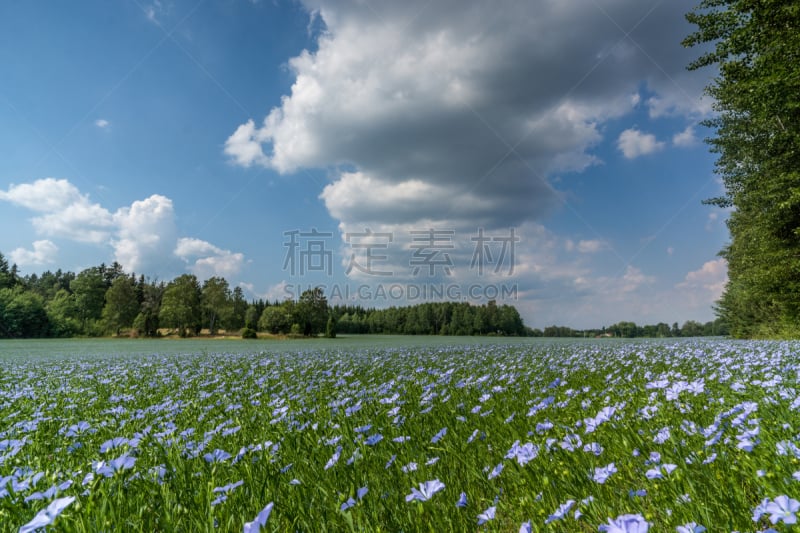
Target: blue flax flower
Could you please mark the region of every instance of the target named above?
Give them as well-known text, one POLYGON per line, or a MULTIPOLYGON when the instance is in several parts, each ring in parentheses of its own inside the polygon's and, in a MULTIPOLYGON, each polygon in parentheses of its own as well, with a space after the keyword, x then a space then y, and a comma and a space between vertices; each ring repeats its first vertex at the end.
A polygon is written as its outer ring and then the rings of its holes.
POLYGON ((208 463, 223 462, 231 458, 231 454, 223 450, 219 449, 215 449, 212 453, 205 453, 204 458, 208 463))
POLYGON ((496 510, 496 506, 491 506, 482 513, 478 515, 478 525, 482 525, 491 520, 495 519, 496 510))
POLYGON ((134 457, 130 457, 126 452, 125 454, 106 463, 101 461, 97 466, 96 473, 107 477, 111 477, 116 473, 125 470, 132 469, 136 460, 134 457))
POLYGON ((608 518, 608 524, 604 524, 599 526, 598 530, 610 533, 647 533, 650 524, 639 514, 625 514, 619 516, 614 520, 608 518))
POLYGON ((261 528, 261 527, 265 526, 268 519, 273 508, 273 502, 271 502, 260 512, 259 512, 254 521, 245 523, 244 526, 243 533, 259 533, 261 528))
POLYGON ((554 521, 563 519, 566 515, 570 509, 575 503, 575 501, 570 499, 565 502, 565 503, 560 505, 558 509, 553 513, 545 520, 545 524, 548 524, 554 521))
POLYGON ((446 435, 447 431, 447 427, 443 427, 431 440, 432 443, 437 443, 446 435))
POLYGON ((60 498, 52 501, 46 508, 39 511, 30 522, 20 527, 19 533, 31 533, 41 528, 45 528, 53 523, 58 516, 75 500, 75 497, 68 497, 66 498, 60 498))
POLYGON ((349 499, 341 504, 340 510, 343 512, 356 505, 357 502, 354 498, 350 497, 349 499))
POLYGON ((467 497, 465 492, 461 492, 459 499, 456 504, 456 507, 462 508, 467 506, 467 497))
POLYGON ((677 526, 676 529, 677 533, 703 533, 707 530, 704 526, 696 524, 695 522, 691 522, 681 526, 677 526))
POLYGON ((769 519, 772 524, 777 524, 780 520, 787 524, 795 524, 797 520, 796 512, 800 509, 800 502, 785 495, 777 496, 772 502, 767 503, 765 511, 771 515, 769 519))
POLYGON ((413 488, 411 494, 406 496, 406 501, 409 502, 416 500, 418 500, 422 502, 427 501, 436 493, 445 488, 445 486, 438 478, 433 480, 428 481, 419 484, 419 489, 413 488))
POLYGON ((617 472, 617 468, 613 462, 608 465, 604 467, 596 467, 594 471, 592 478, 595 482, 602 484, 613 474, 617 472))

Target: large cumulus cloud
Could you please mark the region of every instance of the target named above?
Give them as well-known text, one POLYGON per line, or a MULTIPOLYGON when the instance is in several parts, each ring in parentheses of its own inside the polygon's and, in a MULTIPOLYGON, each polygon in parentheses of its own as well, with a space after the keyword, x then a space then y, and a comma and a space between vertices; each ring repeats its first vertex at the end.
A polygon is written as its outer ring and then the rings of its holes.
POLYGON ((644 87, 651 115, 703 113, 707 105, 699 98, 705 79, 686 73, 685 66, 696 52, 683 50, 679 42, 691 29, 682 18, 692 4, 683 1, 599 0, 529 1, 499 4, 487 2, 334 2, 307 0, 303 5, 325 23, 315 51, 305 51, 288 62, 296 78, 290 93, 258 123, 253 118, 240 126, 226 141, 225 151, 237 164, 269 166, 285 174, 312 167, 333 169, 333 180, 321 195, 332 215, 346 223, 368 223, 380 210, 382 223, 461 217, 498 227, 539 218, 560 201, 548 178, 557 172, 580 170, 597 161, 590 149, 601 139, 603 122, 630 112, 644 87), (449 198, 460 207, 444 216, 439 198, 449 198))
MULTIPOLYGON (((113 249, 114 257, 128 272, 172 272, 184 268, 204 279, 213 276, 231 276, 237 274, 245 263, 244 255, 219 248, 207 242, 194 238, 179 238, 175 220, 176 216, 172 200, 162 195, 154 194, 143 200, 138 200, 113 212, 95 202, 67 179, 43 178, 29 183, 13 184, 5 191, 0 189, 0 199, 37 213, 30 220, 37 234, 79 242, 109 246, 113 249)), ((58 247, 49 240, 34 241, 32 250, 18 248, 12 252, 12 259, 22 265, 41 265, 53 262, 58 247)))

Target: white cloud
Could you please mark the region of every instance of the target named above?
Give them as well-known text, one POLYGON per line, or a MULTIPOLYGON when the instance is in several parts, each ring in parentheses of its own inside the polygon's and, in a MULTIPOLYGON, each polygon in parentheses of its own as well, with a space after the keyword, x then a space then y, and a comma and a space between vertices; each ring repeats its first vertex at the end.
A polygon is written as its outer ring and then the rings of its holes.
MULTIPOLYGON (((365 224, 384 208, 380 221, 388 224, 443 218, 441 197, 455 200, 460 218, 483 217, 488 226, 501 227, 538 219, 560 202, 547 180, 558 172, 579 171, 599 161, 590 151, 602 138, 602 123, 630 112, 640 102, 639 87, 668 99, 670 110, 692 108, 671 93, 675 78, 681 80, 683 100, 699 95, 706 79, 703 73, 685 73, 685 66, 697 51, 684 51, 675 37, 690 30, 683 18, 684 7, 655 1, 603 0, 596 10, 577 0, 514 5, 498 10, 490 4, 412 0, 365 7, 362 2, 303 1, 311 19, 318 17, 325 30, 318 34, 316 51, 304 51, 287 62, 295 78, 290 93, 259 123, 251 119, 241 124, 225 142, 225 152, 238 166, 262 165, 287 174, 302 168, 330 168, 333 181, 321 194, 330 212, 343 223, 365 224), (641 49, 626 41, 615 24, 597 24, 597 18, 608 15, 624 29, 638 25, 634 37, 641 49), (388 193, 395 203, 356 187, 364 183, 388 193)), ((651 151, 663 145, 655 140, 638 144, 638 152, 651 151)))
POLYGON ((38 234, 53 237, 62 237, 81 242, 92 243, 101 243, 107 241, 113 229, 113 217, 106 209, 96 203, 92 203, 87 195, 81 194, 77 188, 65 179, 44 178, 29 184, 11 185, 7 191, 0 191, 0 200, 5 200, 41 214, 30 219, 38 234))
POLYGON ((239 273, 245 261, 244 255, 219 248, 208 242, 194 238, 180 238, 177 242, 174 252, 175 256, 187 263, 187 269, 202 280, 215 276, 220 276, 228 278, 239 273))
POLYGON ((187 258, 191 256, 198 256, 219 253, 219 248, 205 241, 194 238, 182 238, 178 240, 177 245, 174 250, 175 255, 182 258, 187 258))
POLYGON ((577 250, 582 253, 594 253, 606 249, 608 246, 606 242, 601 240, 580 240, 577 245, 577 250))
POLYGON ((384 221, 403 223, 418 221, 425 217, 441 220, 454 218, 465 212, 470 214, 470 219, 474 223, 491 216, 495 208, 494 202, 478 197, 470 191, 456 193, 446 187, 415 179, 398 182, 380 179, 361 172, 343 172, 338 180, 326 186, 320 196, 332 216, 344 222, 352 220, 361 223, 380 223, 384 221))
POLYGON ((163 13, 164 14, 166 10, 165 7, 160 0, 154 0, 152 4, 149 4, 143 7, 147 19, 156 24, 161 24, 159 19, 163 13))
POLYGON ((587 240, 579 240, 577 243, 570 239, 565 240, 565 249, 568 251, 577 251, 586 254, 595 253, 604 250, 608 248, 608 243, 602 240, 597 239, 587 240))
POLYGON ((29 250, 22 248, 18 248, 10 252, 9 255, 13 262, 20 266, 39 266, 54 263, 58 252, 58 247, 52 242, 48 240, 39 240, 32 243, 33 249, 29 250))
POLYGON ((628 265, 622 279, 622 284, 619 288, 624 292, 630 292, 635 290, 644 285, 653 283, 656 280, 654 276, 645 275, 641 270, 631 265, 628 265))
MULTIPOLYGON (((244 262, 244 255, 219 248, 207 242, 190 238, 178 239, 173 202, 167 197, 155 194, 116 210, 113 214, 100 204, 92 202, 66 179, 45 178, 27 184, 11 185, 7 191, 0 190, 0 198, 38 213, 30 221, 38 234, 65 238, 73 241, 112 247, 115 258, 127 271, 151 274, 162 272, 172 273, 180 268, 179 258, 189 265, 190 270, 203 278, 215 275, 230 276, 239 272, 244 262)), ((53 255, 57 249, 49 240, 35 242, 33 251, 18 249, 18 256, 31 264, 40 264, 53 255)))
POLYGON ((104 129, 110 126, 110 122, 108 120, 104 119, 99 119, 95 121, 95 125, 99 128, 104 129))
POLYGON ((62 237, 80 242, 93 243, 99 243, 106 242, 110 236, 113 228, 113 222, 111 214, 98 204, 79 202, 69 205, 64 209, 53 213, 49 213, 32 219, 33 226, 39 234, 55 237, 62 237))
POLYGON ((721 293, 727 280, 727 262, 723 257, 712 261, 705 262, 700 269, 687 273, 684 280, 676 286, 680 288, 697 289, 704 289, 710 291, 718 297, 721 293))
POLYGON ((631 128, 623 131, 619 136, 617 143, 618 148, 626 158, 633 159, 640 156, 649 154, 663 149, 665 143, 657 140, 654 134, 645 133, 635 128, 631 128))
POLYGON ((647 102, 649 116, 654 119, 663 117, 678 116, 700 117, 709 115, 712 111, 713 99, 701 93, 697 93, 697 83, 684 74, 679 73, 673 75, 676 79, 682 79, 669 86, 664 86, 659 96, 650 97, 647 102), (679 83, 684 83, 683 88, 679 83))
POLYGON ((695 135, 694 129, 692 125, 689 125, 684 131, 674 134, 672 141, 675 146, 683 147, 687 147, 695 145, 698 141, 695 135))
POLYGON ((86 198, 80 194, 79 190, 66 179, 44 178, 29 184, 11 185, 8 191, 0 191, 0 200, 5 200, 37 212, 53 212, 61 210, 74 203, 89 202, 86 198))
POLYGON ((672 256, 674 252, 674 248, 671 246, 666 249, 666 251, 668 256, 672 256))
MULTIPOLYGON (((418 0, 364 4, 361 0, 300 0, 309 14, 309 27, 318 29, 316 46, 287 61, 294 80, 290 91, 263 117, 253 117, 234 128, 223 149, 232 163, 245 167, 262 166, 287 174, 306 168, 326 169, 331 180, 319 194, 331 215, 338 220, 342 236, 366 229, 393 233, 394 241, 380 267, 395 272, 394 279, 409 279, 409 230, 431 228, 452 229, 459 240, 452 254, 456 267, 451 280, 469 282, 477 277, 469 268, 473 242, 468 241, 479 226, 495 234, 514 226, 526 239, 519 244, 514 280, 520 283, 520 307, 533 316, 554 316, 550 309, 582 309, 577 316, 607 318, 609 312, 635 317, 659 312, 657 306, 646 307, 644 296, 654 292, 657 279, 633 267, 610 278, 593 273, 590 263, 609 244, 599 239, 579 240, 553 234, 537 221, 564 202, 550 182, 601 162, 592 150, 602 141, 609 122, 645 105, 652 116, 683 115, 694 120, 709 109, 700 95, 712 72, 687 72, 685 66, 702 51, 684 49, 679 41, 693 30, 683 17, 688 5, 657 0, 540 1, 506 5, 500 11, 493 4, 418 0), (627 39, 624 32, 636 26, 627 39)), ((624 144, 626 158, 651 153, 666 146, 654 136, 634 129, 624 144)), ((342 260, 346 269, 352 250, 343 245, 342 260)), ((372 282, 364 274, 353 270, 351 277, 372 282)), ((480 282, 499 280, 493 271, 480 282)))
POLYGON ((724 289, 727 282, 727 262, 723 257, 715 260, 705 262, 701 268, 687 273, 683 281, 682 281, 675 286, 679 293, 685 297, 693 307, 700 307, 709 306, 719 299, 724 289))
POLYGON ((706 231, 712 231, 716 225, 719 215, 717 212, 710 212, 707 216, 707 220, 705 226, 706 231))
POLYGON ((249 120, 244 124, 240 125, 234 133, 226 140, 224 152, 231 157, 238 164, 245 167, 251 166, 254 164, 267 165, 269 161, 263 152, 261 143, 263 135, 260 130, 256 130, 253 120, 249 120))
POLYGON ((113 215, 117 231, 111 242, 115 252, 115 259, 129 271, 145 271, 153 265, 163 264, 172 250, 176 237, 175 216, 172 200, 160 195, 153 195, 144 200, 133 202, 130 207, 121 208, 113 215))

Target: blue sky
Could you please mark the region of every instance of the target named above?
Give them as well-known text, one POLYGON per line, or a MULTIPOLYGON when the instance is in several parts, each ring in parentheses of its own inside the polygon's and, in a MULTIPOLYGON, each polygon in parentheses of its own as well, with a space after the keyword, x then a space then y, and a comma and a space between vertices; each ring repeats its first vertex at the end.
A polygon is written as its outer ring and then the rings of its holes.
MULTIPOLYGON (((710 116, 711 104, 701 93, 713 71, 687 72, 684 66, 701 51, 683 49, 679 43, 692 28, 682 19, 692 2, 620 1, 518 2, 498 12, 491 3, 436 2, 212 1, 2 3, 0 7, 0 228, 0 250, 28 273, 58 268, 77 270, 117 259, 129 270, 165 279, 190 271, 202 278, 220 274, 255 297, 283 298, 312 283, 363 294, 363 305, 407 304, 410 292, 426 287, 469 287, 513 289, 511 298, 529 325, 601 326, 624 320, 646 323, 712 319, 711 306, 725 284, 726 266, 716 254, 726 242, 725 213, 700 202, 721 192, 699 121, 710 116), (320 240, 331 261, 331 275, 307 265, 303 274, 285 267, 291 230, 307 233, 315 228, 330 235, 320 240), (499 239, 515 231, 514 272, 470 269, 478 228, 499 239), (414 231, 435 229, 451 248, 428 247, 421 255, 441 259, 432 276, 414 271, 414 231), (376 238, 374 272, 346 272, 352 256, 363 265, 367 248, 353 248, 365 229, 392 235, 391 243, 376 238), (394 284, 399 298, 375 296, 394 284)), ((303 236, 294 252, 309 250, 311 239, 303 236)), ((490 241, 497 261, 501 241, 490 241)))

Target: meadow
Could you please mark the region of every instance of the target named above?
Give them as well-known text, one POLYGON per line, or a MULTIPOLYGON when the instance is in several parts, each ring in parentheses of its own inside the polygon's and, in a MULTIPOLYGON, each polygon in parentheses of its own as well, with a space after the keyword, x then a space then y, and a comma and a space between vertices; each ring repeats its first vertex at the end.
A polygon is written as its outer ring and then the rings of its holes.
POLYGON ((118 531, 496 531, 613 532, 790 531, 797 515, 800 495, 800 344, 788 342, 738 342, 722 340, 550 342, 524 339, 400 338, 268 342, 26 341, 0 343, 0 531, 51 530, 73 532, 118 531))

